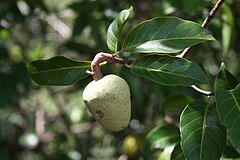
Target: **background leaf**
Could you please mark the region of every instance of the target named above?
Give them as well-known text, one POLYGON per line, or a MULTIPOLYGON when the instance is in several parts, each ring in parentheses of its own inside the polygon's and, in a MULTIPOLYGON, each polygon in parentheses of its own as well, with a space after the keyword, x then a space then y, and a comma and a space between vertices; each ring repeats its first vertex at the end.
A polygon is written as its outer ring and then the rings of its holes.
POLYGON ((180 140, 180 136, 179 129, 176 127, 175 126, 163 123, 157 126, 153 129, 147 134, 143 150, 145 154, 149 157, 151 157, 155 149, 163 149, 167 147, 173 146, 179 142, 180 140))
POLYGON ((54 57, 47 60, 39 60, 32 62, 27 65, 28 72, 29 72, 32 79, 37 83, 41 85, 70 85, 79 80, 84 78, 88 76, 88 74, 86 74, 86 70, 90 68, 91 62, 80 62, 68 59, 64 57, 59 56, 55 57, 54 57))
POLYGON ((189 21, 173 17, 169 17, 165 18, 156 18, 142 22, 137 26, 129 33, 124 41, 122 50, 126 52, 134 52, 147 53, 151 52, 168 53, 175 53, 180 51, 190 46, 203 42, 210 40, 215 40, 212 36, 206 34, 204 29, 199 24, 189 21))
POLYGON ((206 83, 206 81, 204 73, 200 67, 196 64, 189 61, 188 60, 175 57, 167 56, 169 55, 149 55, 140 58, 133 62, 129 67, 132 73, 133 73, 139 76, 147 78, 157 83, 168 86, 174 85, 189 86, 193 85, 194 84, 199 84, 206 83))
POLYGON ((174 94, 170 96, 165 99, 164 100, 161 107, 162 107, 163 110, 165 115, 171 116, 171 118, 175 118, 175 119, 179 120, 181 114, 183 110, 189 103, 193 101, 194 100, 190 97, 186 95, 182 94, 174 94), (174 102, 173 100, 174 98, 174 102))
POLYGON ((171 156, 171 160, 185 160, 185 158, 183 152, 181 148, 180 143, 179 143, 174 147, 174 151, 173 149, 171 156))
POLYGON ((205 101, 197 100, 192 103, 186 107, 181 116, 180 121, 181 142, 181 146, 184 153, 186 159, 193 160, 218 160, 221 156, 226 143, 226 133, 225 129, 221 124, 216 111, 215 106, 208 104, 205 101))
POLYGON ((230 7, 225 3, 222 7, 222 12, 223 10, 222 17, 222 35, 223 39, 222 37, 223 52, 223 56, 226 57, 228 54, 230 47, 231 41, 233 36, 232 36, 234 25, 234 19, 232 11, 230 7))
POLYGON ((121 11, 118 15, 110 25, 107 32, 107 45, 111 51, 116 52, 117 52, 118 48, 118 44, 119 36, 124 25, 129 16, 133 9, 131 6, 129 9, 121 11))

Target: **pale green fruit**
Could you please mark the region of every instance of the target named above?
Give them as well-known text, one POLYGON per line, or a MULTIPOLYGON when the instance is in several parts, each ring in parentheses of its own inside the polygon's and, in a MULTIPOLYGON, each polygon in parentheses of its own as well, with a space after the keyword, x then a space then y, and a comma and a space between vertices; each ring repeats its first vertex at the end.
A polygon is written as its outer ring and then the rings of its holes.
POLYGON ((130 91, 129 87, 126 81, 123 79, 115 75, 107 75, 97 81, 93 81, 89 83, 86 87, 83 92, 83 99, 87 107, 92 115, 103 127, 112 131, 120 131, 124 129, 128 126, 130 120, 131 114, 131 110, 130 91))

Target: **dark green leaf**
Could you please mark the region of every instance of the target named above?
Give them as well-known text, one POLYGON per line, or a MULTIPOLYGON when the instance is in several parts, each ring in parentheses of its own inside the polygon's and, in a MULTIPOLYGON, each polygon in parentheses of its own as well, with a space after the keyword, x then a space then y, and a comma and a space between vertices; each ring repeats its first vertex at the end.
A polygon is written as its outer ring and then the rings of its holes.
POLYGON ((182 94, 176 94, 172 95, 168 97, 163 101, 162 108, 165 114, 166 115, 167 115, 178 118, 179 120, 180 115, 185 107, 193 100, 192 98, 186 95, 182 94))
POLYGON ((122 50, 126 52, 151 53, 149 52, 170 53, 175 53, 181 51, 186 48, 192 46, 196 44, 210 40, 214 40, 213 36, 205 34, 205 29, 198 24, 193 22, 173 17, 169 17, 165 18, 156 18, 142 22, 137 26, 129 33, 124 41, 122 50))
POLYGON ((164 124, 160 124, 162 125, 159 125, 153 129, 147 134, 143 150, 145 151, 143 152, 149 156, 153 155, 152 154, 154 149, 163 149, 167 147, 172 146, 176 144, 180 141, 180 136, 179 129, 176 127, 172 125, 164 124))
POLYGON ((139 76, 147 78, 157 83, 168 86, 174 85, 189 86, 199 84, 206 83, 206 81, 204 73, 200 67, 196 64, 189 61, 188 60, 175 57, 173 57, 166 55, 149 55, 140 58, 133 62, 129 67, 132 73, 133 73, 139 76))
POLYGON ((112 52, 117 52, 118 48, 118 44, 119 36, 124 25, 129 16, 133 9, 131 6, 129 9, 121 11, 118 15, 110 25, 107 32, 107 44, 109 48, 112 52))
POLYGON ((219 73, 215 82, 215 91, 216 97, 215 95, 216 100, 218 113, 221 121, 223 125, 227 128, 228 137, 233 146, 236 147, 240 148, 240 98, 240 85, 236 86, 234 89, 230 89, 228 90, 225 88, 229 87, 229 83, 227 74, 224 77, 224 73, 227 73, 230 75, 230 74, 226 69, 222 67, 219 73))
POLYGON ((77 36, 78 35, 80 35, 85 27, 89 25, 89 24, 88 20, 90 19, 84 18, 84 19, 80 16, 78 17, 77 17, 74 23, 75 23, 73 27, 72 34, 72 36, 73 38, 77 36))
POLYGON ((226 68, 225 64, 223 62, 221 65, 220 72, 219 72, 214 85, 216 91, 217 90, 221 88, 223 88, 227 90, 235 88, 239 83, 239 82, 226 68))
POLYGON ((181 116, 180 121, 181 142, 181 146, 185 156, 189 160, 218 160, 221 156, 226 143, 226 132, 225 127, 222 126, 219 119, 215 106, 208 104, 205 102, 200 100, 196 100, 185 108, 181 116))
POLYGON ((216 79, 214 88, 216 96, 215 95, 216 100, 218 113, 221 121, 223 125, 227 128, 228 137, 233 146, 236 147, 240 148, 240 96, 240 86, 238 80, 228 71, 223 63, 222 63, 220 71, 216 79))
POLYGON ((238 148, 234 148, 231 144, 230 146, 230 143, 227 143, 227 144, 224 150, 223 157, 228 158, 239 158, 240 156, 240 152, 239 154, 237 150, 236 149, 238 148))
POLYGON ((32 62, 31 63, 27 65, 28 73, 29 71, 30 75, 35 82, 41 85, 70 85, 79 80, 84 78, 88 76, 88 74, 86 74, 86 70, 90 68, 91 62, 80 62, 68 59, 64 57, 58 56, 54 57, 47 60, 40 60, 32 62))
POLYGON ((185 158, 182 150, 180 146, 180 143, 178 143, 175 147, 173 151, 172 152, 171 156, 171 160, 185 160, 185 158))

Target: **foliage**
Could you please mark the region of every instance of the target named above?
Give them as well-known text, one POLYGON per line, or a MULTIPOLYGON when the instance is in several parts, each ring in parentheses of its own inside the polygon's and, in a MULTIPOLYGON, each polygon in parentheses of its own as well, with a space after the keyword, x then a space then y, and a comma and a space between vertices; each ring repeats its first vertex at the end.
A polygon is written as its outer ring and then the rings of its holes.
POLYGON ((141 1, 137 2, 108 0, 102 1, 91 0, 75 1, 71 0, 55 1, 25 1, 0 1, 0 159, 15 159, 19 160, 36 159, 70 159, 74 160, 85 159, 126 159, 126 153, 123 144, 129 136, 137 137, 142 141, 135 144, 142 148, 128 158, 131 159, 231 159, 238 159, 240 155, 240 106, 239 83, 238 78, 240 74, 239 51, 239 23, 237 19, 240 13, 238 9, 240 5, 239 1, 227 0, 209 26, 207 30, 201 27, 202 17, 206 17, 208 12, 214 5, 212 1, 206 0, 183 1, 183 3, 177 3, 173 0, 167 1, 141 1), (82 99, 82 90, 92 80, 85 71, 90 69, 91 61, 96 53, 101 51, 109 52, 117 57, 126 59, 130 62, 126 66, 101 63, 101 68, 104 74, 114 73, 122 77, 129 83, 132 97, 132 119, 128 128, 121 132, 113 133, 102 128, 92 117, 86 109, 82 99), (215 93, 215 96, 205 96, 192 89, 191 85, 195 85, 215 93), (184 49, 192 45, 192 49, 185 58, 178 56, 184 49))

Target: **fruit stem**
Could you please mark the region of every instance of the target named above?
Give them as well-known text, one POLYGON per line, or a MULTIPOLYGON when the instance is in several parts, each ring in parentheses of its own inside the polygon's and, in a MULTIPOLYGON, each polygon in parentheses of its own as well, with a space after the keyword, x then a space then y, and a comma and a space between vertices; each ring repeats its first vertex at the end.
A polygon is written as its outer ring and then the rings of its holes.
POLYGON ((98 52, 91 63, 91 71, 87 71, 85 72, 92 75, 94 80, 96 81, 102 78, 103 76, 100 69, 100 63, 104 62, 106 61, 110 63, 115 63, 124 64, 127 62, 124 59, 117 57, 114 55, 113 54, 100 52, 99 54, 98 52))

